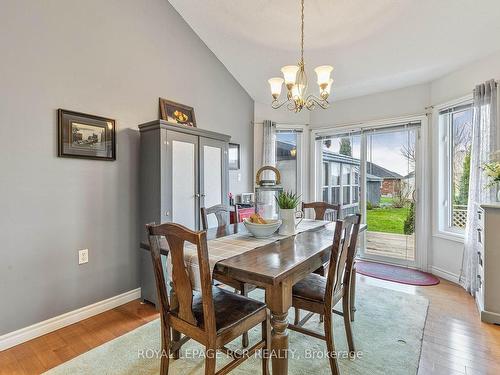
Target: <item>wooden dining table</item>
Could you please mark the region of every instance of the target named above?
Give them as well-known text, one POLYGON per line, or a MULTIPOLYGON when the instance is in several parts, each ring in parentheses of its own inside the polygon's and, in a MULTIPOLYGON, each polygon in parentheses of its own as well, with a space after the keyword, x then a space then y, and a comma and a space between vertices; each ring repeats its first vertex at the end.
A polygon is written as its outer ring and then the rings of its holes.
MULTIPOLYGON (((283 375, 288 373, 289 344, 288 339, 288 312, 292 304, 292 286, 329 260, 335 226, 333 222, 320 227, 302 232, 247 251, 238 255, 227 258, 216 263, 213 272, 213 278, 223 283, 229 281, 243 282, 254 285, 265 290, 265 301, 271 313, 271 351, 272 371, 273 375, 283 375)), ((237 223, 207 230, 207 240, 239 233, 246 233, 248 229, 241 223, 237 223)), ((149 249, 149 245, 144 243, 140 246, 145 249, 149 249)), ((366 225, 361 225, 360 233, 366 229, 366 225)), ((164 254, 168 254, 168 249, 161 249, 164 254)))

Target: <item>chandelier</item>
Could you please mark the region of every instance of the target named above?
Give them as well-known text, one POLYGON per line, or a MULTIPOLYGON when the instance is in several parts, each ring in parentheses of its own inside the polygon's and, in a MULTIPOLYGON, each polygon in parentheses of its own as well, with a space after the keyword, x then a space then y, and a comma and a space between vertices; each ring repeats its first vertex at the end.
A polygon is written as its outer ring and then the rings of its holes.
POLYGON ((304 56, 304 0, 301 0, 301 57, 297 65, 290 65, 282 67, 283 78, 279 77, 272 78, 268 80, 270 86, 273 99, 272 104, 272 109, 277 109, 285 105, 290 111, 299 112, 305 107, 309 110, 313 110, 317 106, 325 109, 329 107, 328 99, 333 81, 330 77, 333 67, 328 65, 320 66, 314 69, 317 76, 317 83, 319 87, 319 97, 312 94, 307 95, 308 79, 305 71, 304 56), (279 99, 282 89, 283 82, 287 89, 286 100, 280 102, 279 99))

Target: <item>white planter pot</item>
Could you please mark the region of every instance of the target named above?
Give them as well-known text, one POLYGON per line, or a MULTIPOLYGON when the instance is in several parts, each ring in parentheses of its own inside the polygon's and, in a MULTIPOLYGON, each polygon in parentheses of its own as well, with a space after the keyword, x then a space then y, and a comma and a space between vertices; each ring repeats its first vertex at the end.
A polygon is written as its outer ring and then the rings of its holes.
POLYGON ((298 212, 293 209, 280 209, 280 216, 282 223, 279 229, 279 235, 295 235, 297 226, 302 220, 302 212, 298 211, 298 212))

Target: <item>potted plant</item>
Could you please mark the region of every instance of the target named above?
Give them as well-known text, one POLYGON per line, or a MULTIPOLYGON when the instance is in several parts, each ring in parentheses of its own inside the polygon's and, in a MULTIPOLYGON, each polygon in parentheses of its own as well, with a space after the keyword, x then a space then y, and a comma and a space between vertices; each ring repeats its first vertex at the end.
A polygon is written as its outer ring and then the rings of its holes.
POLYGON ((490 162, 483 164, 483 169, 485 173, 490 179, 490 183, 485 187, 488 188, 492 187, 496 185, 497 189, 497 201, 500 202, 500 150, 492 154, 492 159, 490 162))
POLYGON ((296 209, 300 202, 300 196, 290 191, 284 191, 280 192, 276 198, 277 203, 280 209, 280 217, 282 221, 282 224, 279 229, 279 234, 284 235, 293 235, 296 233, 296 229, 297 225, 301 222, 303 217, 302 212, 297 212, 296 209), (298 222, 297 219, 301 219, 298 222))

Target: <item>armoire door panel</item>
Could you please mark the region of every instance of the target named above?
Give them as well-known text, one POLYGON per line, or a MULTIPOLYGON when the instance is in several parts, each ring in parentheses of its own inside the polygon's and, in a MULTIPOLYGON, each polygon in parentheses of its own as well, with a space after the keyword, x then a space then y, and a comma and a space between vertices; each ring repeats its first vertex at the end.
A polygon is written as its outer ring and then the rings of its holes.
MULTIPOLYGON (((227 154, 227 143, 211 139, 204 138, 200 138, 200 180, 201 204, 205 207, 210 207, 219 204, 228 204, 228 191, 227 154)), ((217 226, 217 222, 213 214, 208 217, 209 227, 217 226)))
POLYGON ((170 204, 170 221, 183 225, 194 230, 198 229, 199 217, 198 162, 198 137, 179 133, 168 132, 167 139, 167 145, 170 149, 167 154, 170 158, 169 168, 171 174, 168 178, 170 182, 169 196, 170 204))
MULTIPOLYGON (((202 168, 203 168, 203 185, 205 188, 202 193, 205 206, 209 207, 223 203, 222 196, 223 183, 222 162, 222 158, 223 150, 219 147, 204 145, 202 151, 204 156, 202 168)), ((214 215, 210 215, 208 218, 209 227, 217 226, 217 222, 214 215)))

